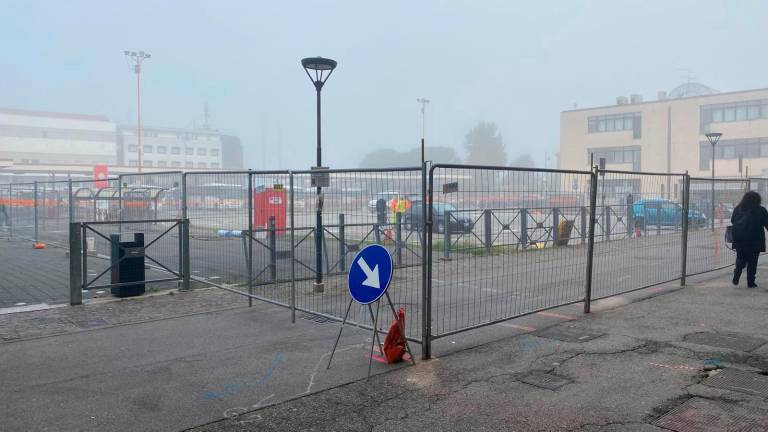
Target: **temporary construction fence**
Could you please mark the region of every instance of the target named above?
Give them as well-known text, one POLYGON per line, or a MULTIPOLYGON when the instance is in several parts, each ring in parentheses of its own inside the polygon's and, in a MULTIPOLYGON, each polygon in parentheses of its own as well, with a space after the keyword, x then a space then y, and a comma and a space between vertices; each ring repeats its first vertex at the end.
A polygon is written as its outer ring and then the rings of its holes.
MULTIPOLYGON (((126 236, 142 232, 152 245, 149 280, 171 280, 213 286, 288 308, 295 320, 296 311, 342 320, 348 300, 346 280, 355 253, 370 243, 386 246, 397 268, 389 291, 395 305, 407 309, 406 332, 409 338, 422 344, 424 356, 430 356, 432 340, 540 311, 583 301, 588 312, 590 301, 631 291, 731 265, 734 253, 726 248, 722 237, 732 210, 746 189, 768 192, 767 179, 705 179, 676 174, 600 170, 578 171, 440 164, 413 168, 303 171, 233 171, 144 173, 100 181, 32 182, 0 186, 0 202, 7 208, 7 235, 67 246, 70 223, 79 223, 85 267, 81 286, 102 286, 110 265, 96 262, 109 257, 112 246, 110 234, 126 236)), ((352 309, 348 320, 365 328, 373 324, 366 307, 352 309)))

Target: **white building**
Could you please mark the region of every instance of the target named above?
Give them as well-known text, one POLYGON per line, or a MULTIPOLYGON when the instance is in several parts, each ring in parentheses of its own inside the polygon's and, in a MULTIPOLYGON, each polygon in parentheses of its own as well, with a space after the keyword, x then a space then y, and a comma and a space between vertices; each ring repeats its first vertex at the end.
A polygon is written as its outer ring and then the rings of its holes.
POLYGON ((85 165, 104 164, 113 165, 117 163, 116 140, 116 125, 105 116, 34 111, 0 108, 0 158, 14 165, 31 165, 50 164, 85 165))
MULTIPOLYGON (((208 130, 195 130, 142 126, 142 134, 141 141, 143 148, 142 159, 142 167, 150 168, 219 169, 223 168, 224 147, 222 143, 222 135, 216 131, 208 130)), ((118 126, 117 147, 118 163, 131 167, 139 166, 139 157, 135 126, 118 126)))

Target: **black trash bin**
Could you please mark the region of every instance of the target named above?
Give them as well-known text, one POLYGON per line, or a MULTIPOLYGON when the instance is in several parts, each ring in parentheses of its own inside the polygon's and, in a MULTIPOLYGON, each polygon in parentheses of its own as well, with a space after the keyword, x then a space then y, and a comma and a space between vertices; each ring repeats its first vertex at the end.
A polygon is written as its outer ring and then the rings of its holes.
POLYGON ((144 233, 134 233, 134 237, 133 241, 120 241, 120 234, 111 234, 111 283, 118 284, 136 282, 136 284, 129 284, 117 286, 112 286, 111 291, 112 295, 119 297, 139 296, 145 293, 144 238, 144 233))

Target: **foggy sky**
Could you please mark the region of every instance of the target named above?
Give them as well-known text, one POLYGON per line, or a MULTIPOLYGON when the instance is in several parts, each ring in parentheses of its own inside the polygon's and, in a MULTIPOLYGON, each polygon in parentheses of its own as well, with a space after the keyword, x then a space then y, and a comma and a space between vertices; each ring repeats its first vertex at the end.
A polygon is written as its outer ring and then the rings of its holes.
POLYGON ((464 134, 479 121, 494 121, 499 126, 511 158, 527 151, 542 166, 545 151, 555 153, 559 145, 559 112, 569 108, 613 104, 616 96, 640 92, 647 101, 687 80, 685 69, 692 69, 694 80, 723 91, 768 87, 767 31, 768 1, 425 1, 295 1, 4 1, 1 7, 0 107, 107 115, 119 123, 135 123, 135 77, 124 60, 122 50, 151 52, 143 71, 143 124, 186 128, 202 121, 202 103, 210 103, 213 127, 242 137, 247 168, 306 168, 315 163, 315 91, 299 64, 301 57, 320 55, 336 59, 340 64, 323 91, 323 163, 337 168, 356 167, 366 151, 384 147, 406 150, 418 145, 421 121, 416 97, 428 97, 427 140, 430 145, 452 146, 463 154, 464 134), (265 145, 282 151, 264 151, 265 145))

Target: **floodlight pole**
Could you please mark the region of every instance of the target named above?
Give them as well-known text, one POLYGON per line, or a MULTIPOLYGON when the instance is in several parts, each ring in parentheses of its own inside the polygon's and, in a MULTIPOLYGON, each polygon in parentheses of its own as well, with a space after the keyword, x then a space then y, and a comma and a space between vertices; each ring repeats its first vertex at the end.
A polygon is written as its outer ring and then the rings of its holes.
POLYGON ((715 147, 723 133, 711 132, 705 135, 712 146, 712 154, 711 185, 711 229, 713 233, 715 229, 715 147))
POLYGON ((141 99, 140 84, 141 66, 144 60, 151 58, 150 54, 143 51, 138 52, 124 51, 124 55, 131 64, 136 75, 137 107, 137 126, 136 130, 138 161, 138 172, 142 173, 143 148, 141 144, 141 99))

